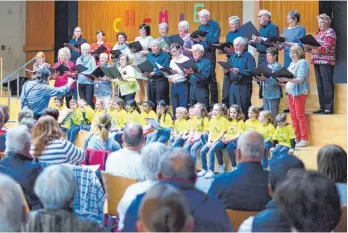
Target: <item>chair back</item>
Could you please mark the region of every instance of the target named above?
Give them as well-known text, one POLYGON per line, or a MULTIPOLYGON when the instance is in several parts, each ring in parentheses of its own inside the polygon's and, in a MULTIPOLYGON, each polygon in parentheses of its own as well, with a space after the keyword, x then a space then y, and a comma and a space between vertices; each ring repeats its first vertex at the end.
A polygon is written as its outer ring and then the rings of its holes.
POLYGON ((340 221, 336 227, 334 231, 337 232, 347 232, 347 206, 343 206, 345 207, 341 207, 342 213, 340 221))
POLYGON ((81 149, 83 149, 84 143, 86 138, 88 137, 89 133, 88 131, 84 130, 80 130, 77 135, 74 143, 75 146, 81 149))
POLYGON ((245 220, 249 217, 252 216, 254 216, 259 212, 255 211, 243 211, 233 210, 227 209, 226 212, 229 218, 234 230, 237 232, 240 226, 243 222, 245 220))
POLYGON ((99 170, 105 171, 105 166, 107 159, 108 155, 112 152, 111 151, 107 151, 92 149, 86 149, 85 152, 85 161, 80 164, 87 165, 99 165, 98 171, 99 170))
POLYGON ((106 199, 104 209, 104 213, 107 214, 114 216, 118 216, 117 209, 118 204, 122 197, 123 197, 124 193, 129 186, 136 183, 137 182, 135 179, 131 179, 118 176, 105 172, 101 171, 102 176, 105 190, 106 194, 106 199))

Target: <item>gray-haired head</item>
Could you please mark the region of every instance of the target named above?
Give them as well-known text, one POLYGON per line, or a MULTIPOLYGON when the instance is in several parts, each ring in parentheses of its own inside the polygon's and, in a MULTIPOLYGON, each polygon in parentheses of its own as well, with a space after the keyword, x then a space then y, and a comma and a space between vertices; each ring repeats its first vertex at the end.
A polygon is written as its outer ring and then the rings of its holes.
POLYGON ((37 74, 34 75, 32 79, 35 80, 36 80, 40 83, 44 84, 48 84, 48 78, 50 75, 50 70, 46 68, 42 68, 44 69, 40 69, 37 74))
POLYGON ((142 126, 136 123, 128 123, 130 124, 126 124, 123 135, 125 140, 126 145, 132 147, 136 147, 141 145, 143 141, 143 130, 142 126))
POLYGON ((189 23, 186 21, 180 21, 178 25, 178 27, 184 28, 184 29, 188 31, 189 29, 189 23))
POLYGON ((237 157, 239 160, 246 161, 252 161, 261 162, 261 160, 265 152, 264 138, 263 137, 260 133, 253 131, 248 131, 239 136, 237 146, 237 157))
POLYGON ((210 16, 210 12, 206 9, 202 9, 199 13, 199 16, 203 17, 208 16, 209 17, 210 16))
POLYGON ((271 11, 270 13, 269 11, 265 9, 261 9, 258 14, 259 15, 264 15, 268 16, 269 19, 271 19, 272 13, 271 15, 271 11))
POLYGON ((64 165, 53 165, 44 169, 44 170, 38 177, 35 183, 34 187, 34 191, 44 206, 45 208, 56 209, 60 209, 69 206, 73 200, 77 189, 77 184, 74 178, 73 171, 68 167, 64 165))
POLYGON ((31 136, 29 132, 27 127, 23 125, 19 125, 19 126, 9 129, 6 134, 6 153, 15 153, 23 155, 28 155, 30 151, 31 141, 31 136))
POLYGON ((158 179, 161 179, 166 178, 164 179, 177 178, 182 179, 190 181, 194 183, 196 179, 195 170, 195 164, 193 159, 191 155, 186 152, 185 150, 179 148, 175 148, 167 151, 165 155, 163 155, 160 164, 158 179))
POLYGON ((161 44, 161 41, 158 39, 154 39, 153 41, 152 39, 151 46, 151 47, 154 46, 159 46, 160 48, 161 44))
POLYGON ((192 46, 192 50, 195 51, 205 52, 204 51, 204 47, 200 44, 195 44, 192 46))
POLYGON ((20 232, 22 223, 21 219, 24 214, 24 204, 21 192, 19 188, 20 186, 13 179, 6 175, 0 173, 0 207, 1 205, 0 212, 0 232, 20 232))
POLYGON ((233 42, 234 45, 239 45, 246 46, 247 45, 247 41, 242 37, 238 37, 234 39, 233 42))
POLYGON ((230 17, 229 18, 229 24, 236 23, 240 24, 240 18, 237 16, 232 16, 230 17))
POLYGON ((160 164, 161 159, 167 150, 166 146, 162 143, 158 142, 154 142, 145 146, 142 150, 141 155, 141 165, 144 170, 145 175, 146 179, 152 181, 156 180, 156 173, 158 172, 160 164))
POLYGON ((158 29, 163 28, 165 28, 167 31, 169 27, 167 23, 165 22, 163 22, 158 25, 158 29))
POLYGON ((18 122, 20 122, 23 120, 21 119, 28 118, 34 118, 34 115, 32 110, 28 109, 22 109, 18 114, 18 122))
POLYGON ((2 127, 4 125, 5 119, 5 115, 2 109, 0 107, 0 126, 2 127))
POLYGON ((26 126, 29 131, 32 131, 30 130, 34 129, 36 122, 37 121, 33 118, 25 118, 21 120, 20 125, 26 126))

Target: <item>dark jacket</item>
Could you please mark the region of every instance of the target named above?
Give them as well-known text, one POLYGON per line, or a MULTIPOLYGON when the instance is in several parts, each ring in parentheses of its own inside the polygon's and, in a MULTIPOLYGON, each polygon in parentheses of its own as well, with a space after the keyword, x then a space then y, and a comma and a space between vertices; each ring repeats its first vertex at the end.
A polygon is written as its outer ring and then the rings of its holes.
POLYGON ((266 209, 258 213, 254 218, 252 226, 252 232, 290 232, 291 230, 289 225, 285 217, 281 213, 274 200, 272 200, 267 203, 266 208, 266 209))
POLYGON ((38 198, 34 192, 34 185, 37 177, 42 170, 41 165, 37 162, 32 161, 31 159, 19 154, 9 152, 6 157, 3 158, 0 162, 0 172, 5 174, 13 178, 16 182, 20 184, 24 192, 26 198, 31 209, 33 210, 37 209, 42 208, 42 205, 38 198))
POLYGON ((260 211, 264 209, 267 203, 271 198, 268 193, 268 171, 264 171, 261 163, 243 162, 237 166, 235 171, 220 175, 215 178, 208 192, 208 194, 219 198, 224 204, 226 209, 249 211, 260 211))
MULTIPOLYGON (((191 211, 191 213, 195 221, 193 232, 229 232, 233 231, 232 227, 223 205, 219 200, 214 197, 209 196, 201 191, 195 188, 193 184, 185 181, 168 180, 166 181, 159 181, 165 183, 170 184, 181 190, 185 197, 191 211)), ((128 209, 125 217, 124 224, 123 232, 135 232, 136 230, 135 225, 137 220, 138 212, 142 200, 145 194, 140 194, 132 203, 128 209)))

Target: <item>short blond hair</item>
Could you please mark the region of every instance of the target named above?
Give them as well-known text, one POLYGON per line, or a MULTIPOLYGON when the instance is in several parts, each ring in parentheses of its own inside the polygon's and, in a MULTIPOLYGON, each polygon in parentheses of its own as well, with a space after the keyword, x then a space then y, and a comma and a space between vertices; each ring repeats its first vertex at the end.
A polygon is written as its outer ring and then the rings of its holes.
POLYGON ((36 59, 44 59, 45 61, 45 54, 41 51, 36 54, 36 59))
POLYGON ((331 19, 328 15, 324 13, 325 14, 319 14, 321 15, 317 16, 317 20, 321 20, 325 23, 329 24, 330 26, 331 22, 331 19))
POLYGON ((299 59, 301 59, 305 58, 305 54, 303 48, 298 45, 293 45, 295 46, 290 47, 290 53, 293 52, 295 52, 299 59))
POLYGON ((58 54, 58 60, 60 56, 64 56, 67 57, 68 61, 70 59, 71 55, 70 50, 68 48, 64 47, 64 48, 59 49, 58 54))
POLYGON ((100 58, 102 58, 108 60, 108 55, 105 53, 101 53, 99 57, 100 58))
POLYGON ((184 107, 177 107, 176 110, 177 113, 181 113, 184 117, 187 117, 188 113, 188 110, 184 107))

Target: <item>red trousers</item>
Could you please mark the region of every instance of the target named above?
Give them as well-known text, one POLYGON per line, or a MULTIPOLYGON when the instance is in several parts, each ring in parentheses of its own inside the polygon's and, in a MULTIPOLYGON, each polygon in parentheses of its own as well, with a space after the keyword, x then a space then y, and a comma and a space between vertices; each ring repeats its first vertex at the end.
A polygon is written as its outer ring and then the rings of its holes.
POLYGON ((305 104, 307 96, 305 94, 297 96, 293 96, 289 94, 288 93, 289 108, 292 121, 292 124, 294 128, 296 139, 297 140, 308 140, 308 126, 305 113, 305 104))

